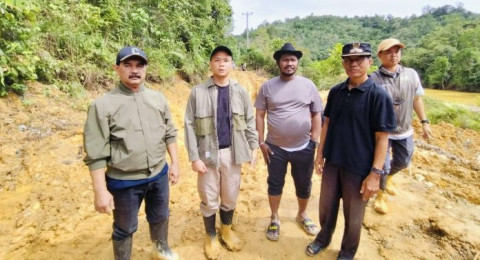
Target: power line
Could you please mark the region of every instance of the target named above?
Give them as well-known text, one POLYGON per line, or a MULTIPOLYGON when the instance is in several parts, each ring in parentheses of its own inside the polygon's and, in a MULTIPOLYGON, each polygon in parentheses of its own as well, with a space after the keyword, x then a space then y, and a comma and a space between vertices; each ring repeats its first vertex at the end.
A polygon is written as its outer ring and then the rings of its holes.
POLYGON ((249 48, 249 16, 253 14, 253 12, 246 12, 248 13, 243 13, 241 14, 246 16, 246 23, 247 39, 247 51, 249 48))

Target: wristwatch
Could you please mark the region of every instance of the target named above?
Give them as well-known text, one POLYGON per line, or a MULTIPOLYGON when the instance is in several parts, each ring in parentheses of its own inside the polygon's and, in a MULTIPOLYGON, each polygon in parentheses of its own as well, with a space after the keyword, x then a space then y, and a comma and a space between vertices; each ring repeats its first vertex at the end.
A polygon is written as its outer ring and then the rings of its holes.
POLYGON ((372 167, 371 170, 371 172, 373 172, 380 175, 380 176, 385 175, 385 171, 380 169, 378 169, 374 167, 372 167))
POLYGON ((318 142, 311 140, 310 141, 314 143, 315 150, 316 149, 317 149, 319 145, 319 142, 318 142))
POLYGON ((430 124, 430 120, 426 119, 420 121, 422 125, 423 124, 430 124))

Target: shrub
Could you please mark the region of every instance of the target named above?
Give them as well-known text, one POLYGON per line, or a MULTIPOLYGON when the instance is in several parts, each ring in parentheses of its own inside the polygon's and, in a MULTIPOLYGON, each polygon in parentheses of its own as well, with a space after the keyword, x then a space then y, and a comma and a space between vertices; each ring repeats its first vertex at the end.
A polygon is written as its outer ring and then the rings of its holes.
POLYGON ((475 130, 480 131, 480 112, 473 111, 472 109, 458 105, 451 104, 447 104, 435 99, 428 97, 422 97, 425 103, 427 108, 427 116, 433 123, 437 123, 441 121, 452 124, 458 127, 471 129, 475 130))

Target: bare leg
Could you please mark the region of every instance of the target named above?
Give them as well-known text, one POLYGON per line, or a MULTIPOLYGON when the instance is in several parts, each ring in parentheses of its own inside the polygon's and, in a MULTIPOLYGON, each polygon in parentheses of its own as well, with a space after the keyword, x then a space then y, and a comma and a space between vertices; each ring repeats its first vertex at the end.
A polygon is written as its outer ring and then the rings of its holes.
POLYGON ((306 211, 308 205, 309 199, 296 198, 298 199, 298 209, 297 218, 302 219, 304 219, 308 217, 306 211))
POLYGON ((317 235, 318 231, 318 228, 313 221, 309 218, 308 217, 306 210, 308 205, 309 199, 305 199, 299 198, 297 196, 299 208, 296 219, 297 222, 305 232, 309 235, 314 236, 312 235, 317 235))
POLYGON ((271 221, 273 222, 280 223, 280 219, 278 213, 278 211, 281 199, 281 195, 276 196, 268 195, 271 212, 271 221))

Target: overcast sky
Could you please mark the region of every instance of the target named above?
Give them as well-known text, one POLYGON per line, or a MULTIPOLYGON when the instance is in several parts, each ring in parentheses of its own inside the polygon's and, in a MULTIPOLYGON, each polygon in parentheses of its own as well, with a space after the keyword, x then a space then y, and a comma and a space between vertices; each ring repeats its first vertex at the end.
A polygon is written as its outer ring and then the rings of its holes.
POLYGON ((356 1, 348 0, 300 0, 286 1, 282 0, 278 1, 274 0, 229 0, 233 10, 234 27, 233 34, 237 35, 242 33, 246 28, 246 15, 241 14, 252 13, 249 17, 249 25, 250 29, 254 29, 265 21, 272 22, 278 20, 282 21, 286 18, 305 17, 311 14, 318 15, 325 15, 346 16, 351 17, 356 16, 392 15, 396 17, 407 17, 414 14, 421 15, 423 6, 439 7, 448 4, 456 7, 457 3, 462 3, 465 9, 476 13, 480 13, 480 0, 463 0, 457 1, 453 0, 432 0, 428 1, 422 0, 383 1, 379 0, 360 0, 356 1))

